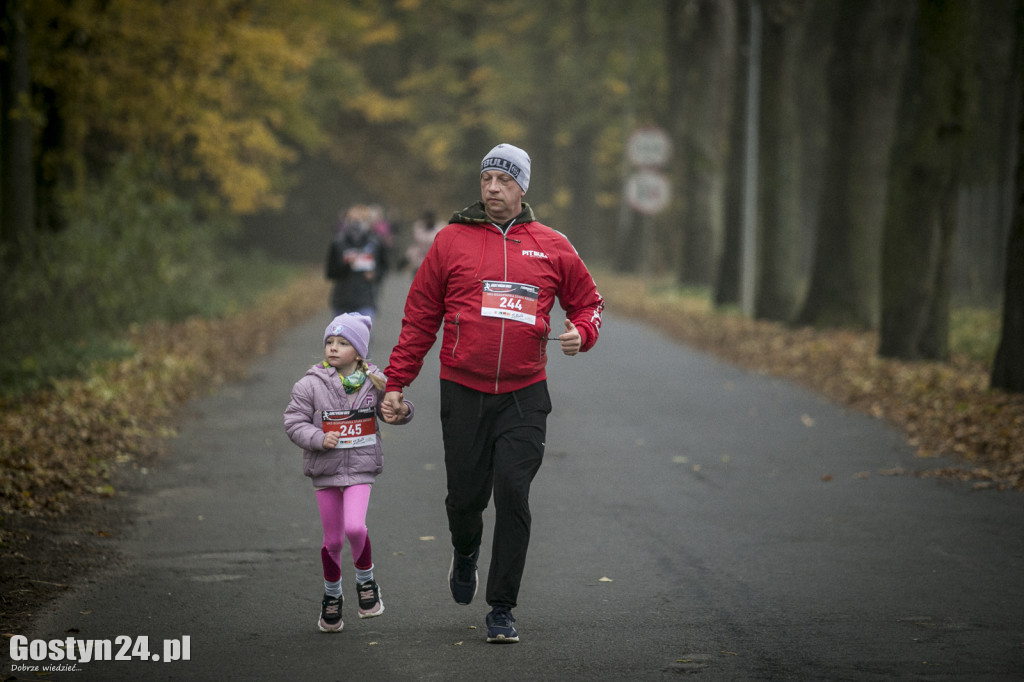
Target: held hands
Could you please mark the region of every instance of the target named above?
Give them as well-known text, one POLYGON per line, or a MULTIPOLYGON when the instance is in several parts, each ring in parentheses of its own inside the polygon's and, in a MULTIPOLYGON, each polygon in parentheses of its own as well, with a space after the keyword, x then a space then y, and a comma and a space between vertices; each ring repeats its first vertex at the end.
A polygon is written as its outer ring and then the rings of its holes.
POLYGON ((570 320, 566 319, 565 324, 566 331, 558 337, 561 344, 561 349, 564 354, 568 356, 576 355, 580 350, 582 341, 580 333, 570 320))
POLYGON ((381 405, 381 412, 384 419, 387 423, 395 423, 406 417, 410 412, 409 408, 403 401, 404 397, 402 391, 388 391, 383 398, 381 405))

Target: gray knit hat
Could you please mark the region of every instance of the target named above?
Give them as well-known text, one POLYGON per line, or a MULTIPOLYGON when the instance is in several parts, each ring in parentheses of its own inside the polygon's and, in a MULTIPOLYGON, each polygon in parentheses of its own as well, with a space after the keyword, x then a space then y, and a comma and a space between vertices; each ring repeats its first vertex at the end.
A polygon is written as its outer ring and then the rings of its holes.
POLYGON ((503 143, 496 146, 485 156, 481 164, 481 174, 488 170, 496 170, 508 174, 520 185, 525 193, 528 189, 530 178, 530 169, 531 163, 529 155, 523 150, 512 145, 503 143))

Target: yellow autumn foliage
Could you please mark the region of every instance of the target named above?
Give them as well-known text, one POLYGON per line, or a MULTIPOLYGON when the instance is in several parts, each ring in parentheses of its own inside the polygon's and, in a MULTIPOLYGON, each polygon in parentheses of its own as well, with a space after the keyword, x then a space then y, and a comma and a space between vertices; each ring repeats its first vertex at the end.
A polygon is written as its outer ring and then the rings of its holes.
POLYGON ((74 158, 97 145, 111 150, 155 154, 173 174, 215 193, 233 211, 243 214, 282 203, 282 169, 297 156, 296 144, 314 147, 324 141, 319 124, 304 107, 309 67, 325 53, 327 37, 314 10, 319 3, 240 4, 226 0, 177 0, 172 3, 134 2, 130 0, 67 3, 45 0, 33 5, 33 24, 49 28, 33 32, 34 77, 55 93, 65 136, 62 156, 53 161, 73 166, 82 163, 74 158))

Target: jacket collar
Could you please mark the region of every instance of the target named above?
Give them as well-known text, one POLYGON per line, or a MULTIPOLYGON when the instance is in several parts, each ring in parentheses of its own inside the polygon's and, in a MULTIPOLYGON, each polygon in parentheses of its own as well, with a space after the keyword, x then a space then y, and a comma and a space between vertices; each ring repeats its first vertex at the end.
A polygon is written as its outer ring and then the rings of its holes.
POLYGON ((336 369, 332 367, 324 368, 322 363, 317 363, 307 370, 306 375, 317 377, 329 392, 338 398, 339 409, 351 409, 371 406, 367 401, 367 394, 374 390, 374 385, 370 379, 369 374, 374 374, 383 378, 381 371, 373 364, 368 361, 369 371, 367 379, 358 391, 350 394, 346 393, 341 380, 336 369))
MULTIPOLYGON (((454 213, 450 220, 451 223, 469 224, 494 224, 490 217, 487 215, 482 201, 478 201, 454 213)), ((508 227, 520 224, 535 222, 536 219, 531 206, 527 203, 523 202, 521 212, 512 222, 508 227)))

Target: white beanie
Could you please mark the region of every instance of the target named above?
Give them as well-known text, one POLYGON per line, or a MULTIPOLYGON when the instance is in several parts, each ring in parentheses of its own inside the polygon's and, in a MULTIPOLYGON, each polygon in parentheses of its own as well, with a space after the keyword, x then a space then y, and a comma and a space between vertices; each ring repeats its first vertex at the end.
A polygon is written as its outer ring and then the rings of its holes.
POLYGON ((347 313, 335 317, 325 330, 323 339, 325 344, 329 336, 340 336, 346 339, 355 348, 360 358, 367 358, 372 321, 369 317, 356 313, 347 313))
POLYGON ((531 163, 529 155, 523 150, 512 145, 503 143, 496 146, 485 156, 481 164, 481 174, 488 170, 496 170, 510 175, 520 186, 525 193, 528 189, 530 177, 530 167, 531 163))

